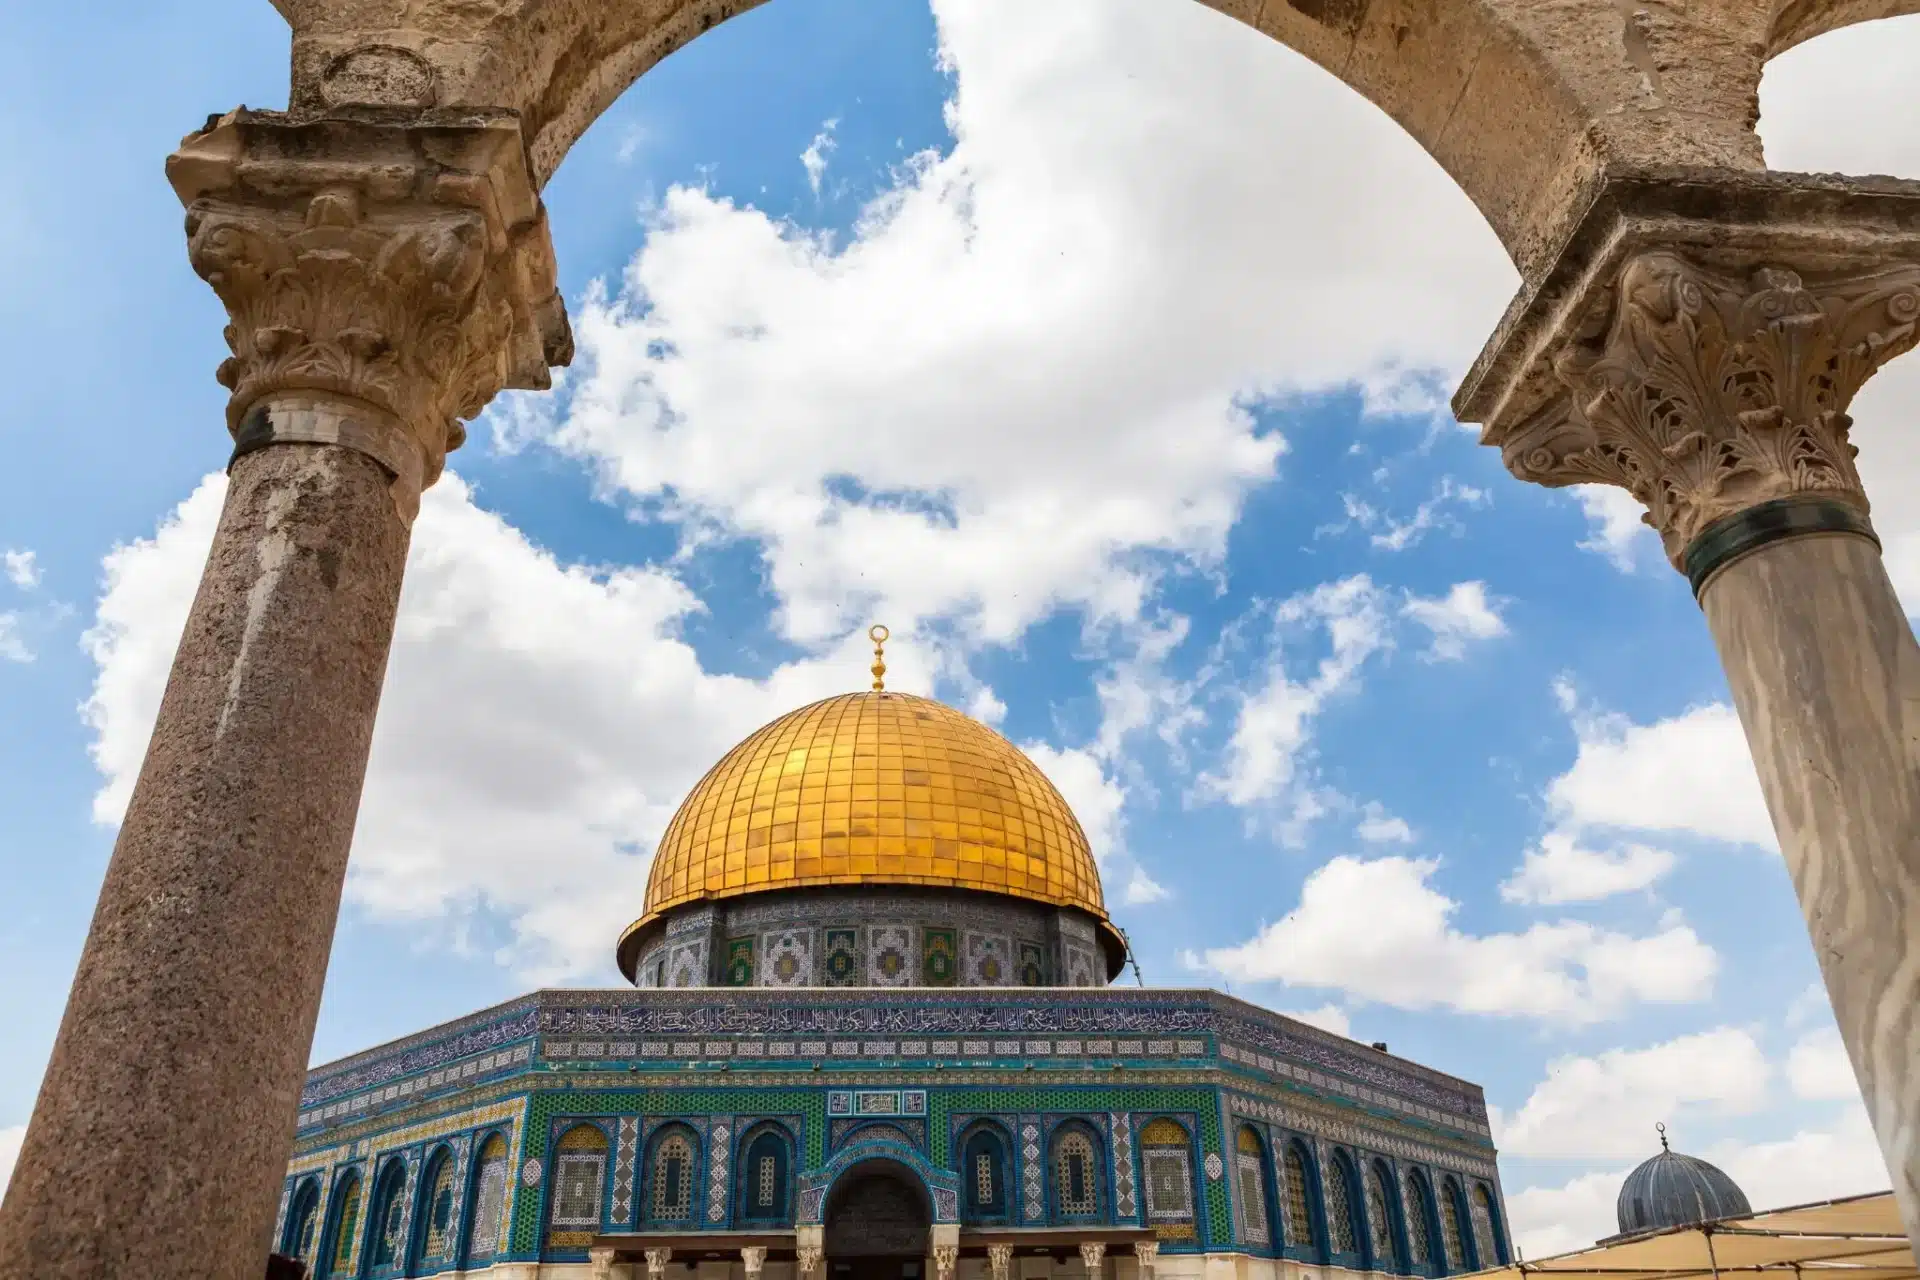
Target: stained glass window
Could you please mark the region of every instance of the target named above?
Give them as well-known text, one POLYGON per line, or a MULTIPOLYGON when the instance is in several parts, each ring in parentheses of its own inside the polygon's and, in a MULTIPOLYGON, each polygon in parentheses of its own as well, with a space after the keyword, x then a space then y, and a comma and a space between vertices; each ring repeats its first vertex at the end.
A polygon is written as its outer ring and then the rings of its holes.
POLYGON ((1098 1211, 1098 1197, 1094 1169, 1093 1146, 1089 1136, 1078 1130, 1066 1130, 1055 1141, 1055 1195, 1059 1211, 1064 1215, 1086 1216, 1098 1211))
POLYGON ((1417 1170, 1409 1170, 1405 1180, 1405 1195, 1408 1217, 1408 1234, 1413 1263, 1418 1267, 1425 1267, 1432 1257, 1434 1228, 1424 1180, 1417 1170))
POLYGON ((1482 1269, 1505 1264, 1506 1259, 1498 1254, 1491 1196, 1485 1184, 1476 1185, 1470 1203, 1470 1210, 1474 1237, 1478 1251, 1478 1264, 1482 1269))
POLYGON ((1377 1161, 1368 1167, 1366 1182, 1366 1199, 1369 1237, 1375 1269, 1385 1269, 1392 1263, 1394 1256, 1392 1224, 1389 1207, 1388 1183, 1384 1165, 1377 1161))
POLYGON ((1437 1189, 1446 1265, 1450 1271, 1460 1271, 1466 1269, 1466 1264, 1458 1202, 1458 1186, 1449 1179, 1437 1189))
POLYGON ((341 1275, 352 1275, 356 1269, 354 1251, 359 1222, 362 1187, 360 1179, 349 1173, 341 1187, 336 1190, 336 1201, 339 1207, 336 1213, 330 1270, 341 1275))
POLYGON ((499 1247, 507 1198, 507 1146, 502 1136, 496 1133, 490 1136, 483 1145, 478 1160, 467 1257, 469 1261, 490 1259, 499 1247))
POLYGON ((563 1135, 558 1145, 554 1173, 552 1224, 557 1227, 598 1228, 600 1224, 607 1149, 606 1136, 597 1126, 583 1124, 576 1126, 563 1135))
POLYGON ((742 1188, 745 1217, 762 1221, 780 1221, 786 1218, 788 1201, 788 1147, 785 1137, 779 1132, 765 1128, 748 1142, 744 1159, 742 1188))
POLYGON ((674 1131, 657 1141, 651 1166, 650 1201, 652 1218, 661 1221, 682 1221, 692 1217, 693 1148, 685 1133, 674 1131))
POLYGON ((967 1182, 967 1208, 969 1218, 977 1219, 1004 1218, 1007 1213, 1004 1186, 1005 1147, 1000 1135, 988 1128, 981 1128, 968 1138, 964 1148, 965 1161, 963 1167, 970 1175, 967 1182))
POLYGON ((1193 1188, 1189 1138, 1186 1129, 1174 1121, 1162 1118, 1142 1127, 1139 1140, 1145 1187, 1147 1219, 1171 1238, 1190 1239, 1193 1231, 1193 1188))
POLYGON ((1359 1233, 1356 1229, 1352 1197, 1351 1166, 1343 1153, 1336 1152, 1327 1171, 1325 1182, 1326 1209, 1332 1252, 1339 1254, 1350 1254, 1358 1252, 1359 1233))
POLYGON ((454 1190, 453 1161, 449 1152, 443 1150, 437 1155, 429 1169, 425 1184, 427 1189, 422 1209, 426 1216, 422 1253, 422 1260, 437 1263, 450 1259, 453 1236, 453 1210, 454 1190))
POLYGON ((1287 1241, 1297 1246, 1312 1247, 1319 1242, 1311 1210, 1306 1159, 1299 1143, 1288 1145, 1285 1160, 1285 1203, 1287 1241))
POLYGON ((1249 1127, 1242 1126, 1236 1141, 1236 1162, 1245 1236, 1249 1242, 1262 1245, 1269 1243, 1266 1184, 1266 1160, 1262 1144, 1257 1134, 1249 1127))
POLYGON ((397 1160, 390 1164, 382 1176, 369 1224, 375 1233, 371 1262, 374 1267, 392 1266, 401 1257, 403 1220, 405 1207, 406 1166, 397 1160))
POLYGON ((282 1254, 311 1262, 311 1251, 317 1231, 319 1200, 317 1180, 309 1179, 298 1184, 293 1194, 280 1248, 282 1254))

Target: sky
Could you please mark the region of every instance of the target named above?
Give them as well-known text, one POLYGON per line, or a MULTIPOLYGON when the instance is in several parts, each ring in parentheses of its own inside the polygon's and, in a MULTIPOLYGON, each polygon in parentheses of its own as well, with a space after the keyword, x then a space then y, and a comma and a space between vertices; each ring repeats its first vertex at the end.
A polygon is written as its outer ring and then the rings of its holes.
MULTIPOLYGON (((865 685, 870 623, 890 626, 889 683, 966 708, 1024 746, 1074 805, 1099 855, 1109 904, 1151 985, 1218 986, 1485 1086, 1518 1243, 1535 1258, 1609 1234, 1618 1183, 1667 1125, 1676 1147, 1721 1163, 1762 1207, 1887 1186, 1703 619, 1624 494, 1522 485, 1444 407, 1518 281, 1478 212, 1397 125, 1298 55, 1185 0, 778 0, 721 25, 648 73, 586 134, 546 192, 579 355, 551 395, 508 394, 477 423, 419 517, 313 1057, 324 1062, 542 985, 614 984, 613 938, 639 910, 651 848, 684 792, 734 741, 804 701, 865 685)), ((212 111, 284 104, 288 32, 264 0, 81 0, 0 12, 0 230, 9 287, 1 292, 0 859, 11 907, 1 918, 0 1179, 10 1170, 223 495, 222 311, 190 269, 162 158, 212 111)), ((1920 123, 1909 108, 1920 18, 1828 34, 1768 66, 1759 125, 1774 167, 1920 177, 1920 123)), ((1887 370, 1855 403, 1862 468, 1902 599, 1920 609, 1920 436, 1920 359, 1887 370)))

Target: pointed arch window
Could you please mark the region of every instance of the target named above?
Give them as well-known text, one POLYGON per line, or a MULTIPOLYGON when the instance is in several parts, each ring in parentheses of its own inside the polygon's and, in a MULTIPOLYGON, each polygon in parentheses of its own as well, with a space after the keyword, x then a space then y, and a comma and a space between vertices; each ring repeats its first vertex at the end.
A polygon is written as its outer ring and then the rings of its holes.
POLYGON ((328 1246, 328 1274, 338 1277, 352 1276, 355 1272, 355 1247, 358 1242, 363 1187, 361 1178, 350 1171, 336 1186, 333 1199, 332 1228, 328 1246))
POLYGON ((473 1209, 469 1219, 467 1260, 484 1262, 494 1256, 503 1240, 508 1185, 507 1181, 508 1149, 504 1136, 495 1132, 483 1142, 475 1167, 473 1186, 473 1209))
POLYGON ((1174 1120, 1161 1117, 1141 1128, 1139 1143, 1146 1193, 1147 1220, 1166 1239, 1195 1239, 1193 1180, 1189 1133, 1186 1128, 1174 1120))
POLYGON ((1394 1244, 1393 1217, 1391 1207, 1393 1181, 1383 1161, 1375 1160, 1368 1167, 1366 1182, 1367 1215, 1373 1267, 1383 1270, 1399 1261, 1394 1244))
POLYGON ((1312 1212, 1307 1157, 1300 1142, 1288 1143, 1285 1155, 1284 1222, 1285 1242, 1299 1247, 1312 1248, 1318 1246, 1319 1238, 1312 1212))
POLYGON ((549 1243, 557 1248, 585 1248, 601 1225, 608 1145, 605 1133, 595 1124, 581 1123, 564 1132, 557 1145, 552 1181, 549 1243))
POLYGON ((1344 1151, 1335 1151, 1325 1181, 1326 1210, 1331 1251, 1336 1254, 1358 1254, 1361 1235, 1357 1221, 1353 1166, 1344 1151))
POLYGON ((1237 1131, 1235 1160, 1238 1189, 1242 1208, 1243 1233, 1248 1242, 1267 1246, 1271 1241, 1268 1210, 1268 1164, 1264 1144, 1258 1134, 1251 1126, 1244 1125, 1237 1131))
POLYGON ((1413 1263, 1416 1268, 1426 1268, 1434 1256, 1436 1229, 1433 1219, 1428 1188, 1424 1176, 1417 1170, 1408 1170, 1405 1180, 1405 1196, 1408 1209, 1408 1237, 1413 1263))
POLYGON ((1055 1202, 1058 1213, 1064 1217, 1085 1218, 1097 1215, 1100 1206, 1094 1140, 1084 1128, 1075 1125, 1064 1127, 1055 1135, 1053 1157, 1055 1202))
POLYGON ((320 1216, 319 1181, 310 1177, 296 1187, 292 1198, 279 1251, 285 1256, 296 1258, 312 1266, 320 1216))
POLYGON ((401 1259, 406 1202, 407 1168, 403 1161, 396 1159, 389 1162, 378 1182, 369 1222, 373 1237, 369 1258, 370 1267, 390 1268, 401 1259))
POLYGON ((967 1220, 977 1222, 1003 1221, 1008 1217, 1007 1170, 1006 1144, 1001 1133, 989 1125, 981 1125, 965 1139, 960 1172, 967 1220))
POLYGON ((765 1127, 749 1137, 739 1164, 741 1182, 738 1201, 743 1218, 759 1223, 784 1222, 790 1215, 790 1148, 784 1133, 773 1127, 765 1127))
POLYGON ((1437 1188, 1445 1262, 1449 1271, 1455 1272, 1467 1270, 1459 1202, 1459 1187, 1453 1179, 1448 1178, 1437 1188))
POLYGON ((1482 1269, 1508 1263, 1490 1190, 1485 1183, 1475 1184, 1470 1204, 1473 1235, 1478 1251, 1478 1264, 1482 1269))
POLYGON ((649 1212, 653 1222, 688 1222, 693 1217, 693 1186, 694 1146, 688 1130, 678 1128, 667 1130, 655 1139, 649 1165, 649 1212))
POLYGON ((417 1230, 418 1239, 417 1256, 422 1265, 437 1265, 451 1261, 454 1238, 454 1160, 450 1150, 442 1146, 429 1161, 422 1183, 424 1189, 419 1210, 421 1222, 417 1230))

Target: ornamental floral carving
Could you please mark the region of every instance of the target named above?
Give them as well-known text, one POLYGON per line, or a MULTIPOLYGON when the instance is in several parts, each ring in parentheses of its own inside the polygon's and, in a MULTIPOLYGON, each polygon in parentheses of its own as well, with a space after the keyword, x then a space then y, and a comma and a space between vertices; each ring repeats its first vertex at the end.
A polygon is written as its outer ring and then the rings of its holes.
POLYGON ((446 453, 465 439, 459 419, 474 417, 505 386, 548 386, 548 366, 568 361, 572 346, 557 291, 545 215, 528 179, 517 128, 498 120, 406 127, 337 119, 297 121, 271 113, 237 112, 185 141, 168 166, 186 208, 190 263, 217 293, 230 315, 225 335, 231 353, 216 374, 230 391, 229 428, 238 432, 253 406, 282 393, 337 399, 384 412, 419 448, 424 484, 438 477, 446 453))
POLYGON ((1553 486, 1598 482, 1626 488, 1648 508, 1644 520, 1659 533, 1676 568, 1695 537, 1716 520, 1774 498, 1814 494, 1867 510, 1846 410, 1857 391, 1883 363, 1913 346, 1920 317, 1920 265, 1906 264, 1844 277, 1817 279, 1774 265, 1740 276, 1709 269, 1670 251, 1650 251, 1628 258, 1612 291, 1598 299, 1577 334, 1552 359, 1553 374, 1568 392, 1498 438, 1508 468, 1522 479, 1553 486))
POLYGON ((932 1249, 935 1280, 952 1280, 956 1270, 959 1251, 957 1244, 935 1244, 932 1249))

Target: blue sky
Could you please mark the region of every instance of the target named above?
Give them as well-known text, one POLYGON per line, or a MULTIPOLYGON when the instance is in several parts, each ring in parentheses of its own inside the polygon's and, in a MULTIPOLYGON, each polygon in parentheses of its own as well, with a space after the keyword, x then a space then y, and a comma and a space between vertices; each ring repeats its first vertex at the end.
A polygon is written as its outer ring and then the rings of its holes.
MULTIPOLYGON (((347 1053, 543 983, 610 983, 613 931, 638 911, 649 849, 685 788, 736 739, 789 707, 864 682, 868 622, 890 624, 892 681, 974 710, 1031 751, 1073 801, 1101 853, 1109 900, 1151 984, 1216 984, 1485 1084, 1520 1242, 1536 1254, 1603 1233, 1620 1173, 1651 1147, 1657 1119, 1771 1205, 1884 1185, 1699 611, 1618 498, 1522 486, 1444 412, 1444 399, 1515 286, 1479 215, 1398 129, 1304 61, 1202 7, 1159 0, 899 4, 780 0, 725 24, 652 71, 595 124, 546 193, 581 356, 553 396, 504 398, 474 430, 422 514, 314 1055, 347 1053)), ((221 496, 220 308, 189 269, 162 158, 209 111, 284 102, 287 31, 259 0, 92 4, 0 16, 0 159, 19 180, 0 193, 11 286, 0 298, 10 463, 0 479, 0 851, 14 903, 0 929, 11 1052, 0 1059, 0 1169, 18 1142, 221 496)), ((1920 28, 1906 19, 1818 39, 1770 69, 1761 131, 1778 166, 1920 175, 1920 133, 1901 106, 1920 28)), ((1920 375, 1898 364, 1858 404, 1864 470, 1904 598, 1920 602, 1920 453, 1890 425, 1920 408, 1920 375)))

